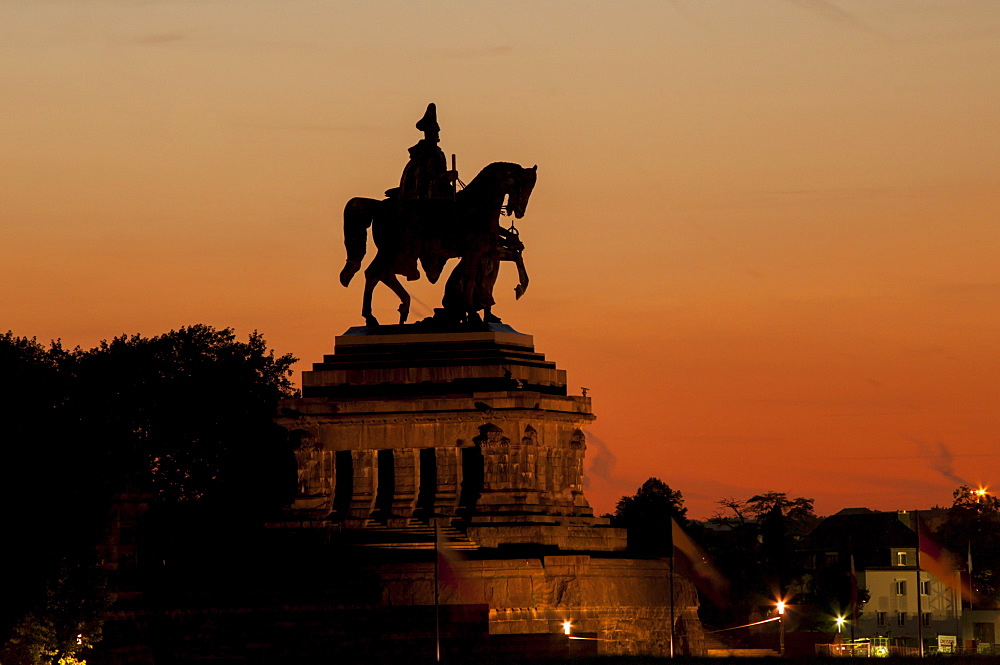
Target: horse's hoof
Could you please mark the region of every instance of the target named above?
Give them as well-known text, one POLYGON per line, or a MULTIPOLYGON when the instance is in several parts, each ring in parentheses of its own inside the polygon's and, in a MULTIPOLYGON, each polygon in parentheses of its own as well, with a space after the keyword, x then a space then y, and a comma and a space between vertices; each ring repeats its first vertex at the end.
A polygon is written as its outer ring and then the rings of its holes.
POLYGON ((495 315, 489 312, 485 312, 482 318, 485 323, 502 323, 501 319, 495 315))
POLYGON ((360 268, 361 262, 348 261, 342 270, 339 277, 341 283, 344 287, 348 286, 354 276, 360 268))
POLYGON ((366 327, 378 327, 380 324, 374 316, 365 316, 366 327))

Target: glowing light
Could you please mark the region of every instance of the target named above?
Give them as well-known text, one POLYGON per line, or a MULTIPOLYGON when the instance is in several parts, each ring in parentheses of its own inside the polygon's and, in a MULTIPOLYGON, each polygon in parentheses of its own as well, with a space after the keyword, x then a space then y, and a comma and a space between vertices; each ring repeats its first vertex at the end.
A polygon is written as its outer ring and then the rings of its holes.
POLYGON ((783 615, 785 611, 785 607, 786 605, 784 601, 777 601, 777 610, 779 615, 783 615))
POLYGON ((836 618, 836 622, 838 633, 842 633, 842 629, 845 622, 845 618, 843 616, 839 616, 837 617, 836 618))
POLYGON ((567 620, 562 623, 563 633, 566 635, 570 635, 572 626, 571 621, 567 620))

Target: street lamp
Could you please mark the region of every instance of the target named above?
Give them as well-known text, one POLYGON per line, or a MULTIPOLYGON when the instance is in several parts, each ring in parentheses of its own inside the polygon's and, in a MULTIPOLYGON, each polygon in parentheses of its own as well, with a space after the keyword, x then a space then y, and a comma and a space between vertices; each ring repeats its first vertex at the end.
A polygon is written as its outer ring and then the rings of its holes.
POLYGON ((572 624, 570 620, 564 620, 562 623, 563 634, 566 636, 567 657, 572 657, 573 649, 571 641, 575 638, 571 637, 572 624))
POLYGON ((777 602, 777 609, 779 616, 779 652, 781 657, 785 657, 785 623, 784 625, 785 603, 782 599, 777 602))
POLYGON ((842 633, 842 629, 845 622, 845 618, 841 616, 837 616, 836 619, 836 624, 838 633, 842 633))

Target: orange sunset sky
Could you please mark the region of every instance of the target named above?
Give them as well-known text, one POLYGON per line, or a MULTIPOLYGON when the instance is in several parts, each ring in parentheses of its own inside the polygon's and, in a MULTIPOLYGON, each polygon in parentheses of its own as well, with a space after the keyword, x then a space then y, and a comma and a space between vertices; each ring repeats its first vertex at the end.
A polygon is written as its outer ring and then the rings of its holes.
MULTIPOLYGON (((196 322, 262 332, 274 349, 299 356, 298 372, 331 351, 334 336, 360 323, 361 283, 341 288, 343 204, 353 196, 376 196, 397 183, 426 103, 437 102, 444 152, 456 154, 463 181, 493 160, 539 165, 539 181, 520 229, 532 286, 522 301, 513 300, 514 269, 507 263, 497 288, 498 314, 568 372, 573 394, 588 386, 598 418, 588 437, 589 499, 602 513, 653 474, 684 493, 692 517, 710 516, 719 498, 775 490, 814 498, 820 515, 849 506, 908 510, 948 504, 958 483, 1000 483, 1000 7, 998 0, 670 0, 651 2, 350 2, 291 0, 5 0, 0 9, 0 330, 87 347, 122 333, 154 334, 196 322)), ((439 303, 441 285, 411 284, 417 318, 439 303)), ((396 302, 380 287, 375 313, 391 322, 396 302)))

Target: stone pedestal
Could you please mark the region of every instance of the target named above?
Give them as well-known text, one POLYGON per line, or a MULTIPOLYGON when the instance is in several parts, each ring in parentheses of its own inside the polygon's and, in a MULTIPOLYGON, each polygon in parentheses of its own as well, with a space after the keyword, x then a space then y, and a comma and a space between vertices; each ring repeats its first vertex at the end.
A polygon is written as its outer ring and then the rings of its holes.
MULTIPOLYGON (((490 649, 535 645, 562 634, 563 621, 570 621, 599 653, 669 655, 670 571, 668 561, 627 558, 625 530, 611 527, 606 518, 595 517, 582 489, 587 426, 594 420, 589 397, 567 394, 565 372, 534 349, 533 338, 502 325, 441 330, 414 325, 355 328, 336 338, 335 351, 302 375, 302 398, 284 401, 278 421, 298 439, 299 495, 279 527, 329 530, 331 541, 370 553, 373 560, 341 574, 370 580, 364 598, 381 597, 381 607, 427 606, 435 602, 434 539, 462 555, 449 563, 451 581, 438 587, 441 602, 449 607, 487 607, 490 649)), ((697 617, 697 595, 689 580, 674 577, 677 653, 703 654, 703 637, 697 617)))
POLYGON ((373 332, 360 326, 336 338, 335 352, 303 374, 301 398, 284 402, 279 423, 298 436, 299 495, 287 519, 291 523, 330 523, 352 528, 416 529, 437 522, 458 526, 473 543, 492 548, 507 544, 540 544, 571 550, 623 550, 625 534, 594 515, 583 493, 584 427, 594 420, 588 397, 567 395, 565 372, 534 350, 532 337, 495 323, 477 330, 420 331, 412 326, 382 326, 373 332))

